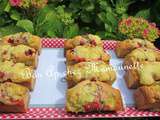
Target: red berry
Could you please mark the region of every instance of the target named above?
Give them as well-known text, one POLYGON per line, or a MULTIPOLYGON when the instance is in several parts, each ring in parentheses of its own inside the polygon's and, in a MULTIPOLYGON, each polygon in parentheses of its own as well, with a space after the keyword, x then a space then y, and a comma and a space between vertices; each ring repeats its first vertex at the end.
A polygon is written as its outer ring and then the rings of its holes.
POLYGON ((100 110, 101 106, 100 103, 96 102, 90 102, 92 103, 88 103, 83 106, 85 111, 85 112, 89 112, 96 111, 100 110))
POLYGON ((85 58, 76 57, 75 60, 77 62, 81 62, 85 61, 85 58))
POLYGON ((80 58, 79 60, 80 62, 84 62, 85 60, 85 58, 80 58))
POLYGON ((91 40, 90 43, 92 45, 96 46, 97 45, 95 40, 91 40))
POLYGON ((19 105, 23 105, 24 103, 24 101, 22 100, 15 100, 12 98, 10 98, 10 100, 11 102, 19 105))
POLYGON ((96 59, 99 61, 103 59, 101 58, 96 59))
POLYGON ((5 74, 3 73, 5 72, 0 72, 0 78, 3 78, 5 74))
POLYGON ((25 55, 28 56, 32 56, 33 52, 30 48, 28 51, 25 51, 25 55))
POLYGON ((82 40, 80 40, 80 45, 84 45, 86 43, 82 40))
POLYGON ((84 109, 86 113, 87 112, 91 111, 91 106, 89 104, 85 104, 87 105, 84 105, 84 109))
POLYGON ((142 44, 141 43, 137 43, 137 48, 143 47, 142 46, 142 44))
POLYGON ((8 43, 9 43, 13 44, 14 42, 14 40, 10 38, 8 39, 8 43))

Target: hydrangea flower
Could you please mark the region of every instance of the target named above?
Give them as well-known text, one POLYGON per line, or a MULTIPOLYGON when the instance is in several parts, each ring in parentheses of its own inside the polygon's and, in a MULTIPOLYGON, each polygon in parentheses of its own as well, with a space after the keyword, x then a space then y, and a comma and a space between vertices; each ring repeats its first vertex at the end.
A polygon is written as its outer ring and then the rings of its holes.
POLYGON ((16 7, 24 8, 28 8, 32 7, 40 9, 41 8, 42 8, 47 5, 48 0, 9 0, 11 6, 16 7))
POLYGON ((25 8, 29 8, 30 6, 30 0, 9 0, 11 6, 16 7, 25 8))
POLYGON ((128 18, 122 19, 119 23, 119 24, 118 28, 120 32, 130 38, 140 38, 145 39, 151 41, 155 41, 155 38, 156 40, 159 36, 159 31, 157 27, 156 29, 156 24, 154 23, 150 23, 146 20, 141 18, 129 17, 128 18))
POLYGON ((22 1, 23 0, 9 0, 11 6, 20 6, 22 1))
POLYGON ((31 0, 31 2, 32 6, 39 9, 45 7, 47 4, 48 0, 31 0))
POLYGON ((31 0, 22 0, 21 6, 19 7, 25 8, 29 8, 31 5, 31 0))

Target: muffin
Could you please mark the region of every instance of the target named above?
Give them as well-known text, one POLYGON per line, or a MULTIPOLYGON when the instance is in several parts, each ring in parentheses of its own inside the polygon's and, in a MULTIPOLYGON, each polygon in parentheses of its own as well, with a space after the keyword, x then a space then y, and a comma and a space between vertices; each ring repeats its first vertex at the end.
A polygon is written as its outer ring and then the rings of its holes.
POLYGON ((123 58, 132 51, 137 48, 144 47, 154 49, 156 49, 153 43, 149 42, 150 41, 135 38, 133 39, 128 39, 123 41, 119 41, 116 46, 115 51, 115 52, 117 56, 117 57, 122 58, 123 58))
POLYGON ((33 90, 35 82, 34 70, 31 68, 22 63, 15 63, 11 61, 7 61, 3 62, 0 62, 0 83, 7 82, 9 81, 10 82, 16 83, 24 86, 31 90, 33 90))
POLYGON ((68 65, 67 68, 67 75, 66 77, 68 85, 69 88, 74 86, 80 82, 86 80, 91 80, 95 81, 98 80, 102 82, 108 83, 108 84, 112 85, 113 83, 116 79, 116 74, 112 66, 105 63, 106 62, 100 61, 95 61, 91 62, 81 62, 74 65, 68 65))
POLYGON ((27 32, 22 32, 18 33, 6 36, 2 38, 1 43, 4 44, 9 44, 13 46, 23 44, 33 48, 40 53, 41 49, 41 38, 37 36, 31 34, 27 32))
POLYGON ((149 86, 143 86, 137 89, 134 94, 135 102, 135 106, 136 104, 137 109, 142 110, 158 111, 160 111, 160 84, 158 84, 160 83, 149 86))
POLYGON ((20 113, 27 112, 29 101, 30 96, 29 91, 27 88, 20 85, 15 84, 13 83, 7 82, 5 83, 0 83, 0 112, 3 113, 20 113))
POLYGON ((138 48, 134 50, 125 57, 124 62, 124 66, 127 65, 131 65, 135 63, 136 62, 141 62, 146 61, 153 62, 160 61, 160 52, 157 50, 147 48, 141 47, 142 48, 138 48))
POLYGON ((81 35, 75 37, 71 39, 65 40, 64 43, 64 47, 66 50, 75 48, 77 46, 89 45, 90 46, 96 46, 103 47, 103 42, 102 42, 100 37, 96 35, 88 34, 87 35, 83 35, 79 36, 81 35))
POLYGON ((127 85, 129 89, 130 88, 134 88, 133 89, 137 88, 141 86, 149 86, 155 83, 155 82, 160 80, 160 62, 140 62, 140 66, 138 67, 137 67, 130 69, 127 70, 124 77, 127 85))
POLYGON ((0 45, 0 61, 12 60, 16 63, 19 62, 21 62, 28 66, 32 66, 33 68, 37 68, 38 62, 38 52, 33 48, 29 47, 25 45, 19 45, 15 46, 7 45, 0 45))
POLYGON ((67 50, 66 55, 67 63, 72 64, 78 63, 81 62, 99 61, 104 61, 105 63, 109 63, 110 57, 110 55, 109 54, 105 52, 103 48, 98 46, 93 47, 89 46, 76 46, 78 47, 73 48, 75 49, 67 50))
POLYGON ((66 98, 67 96, 66 105, 66 110, 67 112, 78 113, 94 112, 98 112, 115 111, 119 111, 123 110, 123 105, 121 96, 119 90, 116 89, 111 87, 111 86, 102 82, 97 81, 93 81, 85 80, 87 81, 83 81, 72 88, 67 90, 66 98))

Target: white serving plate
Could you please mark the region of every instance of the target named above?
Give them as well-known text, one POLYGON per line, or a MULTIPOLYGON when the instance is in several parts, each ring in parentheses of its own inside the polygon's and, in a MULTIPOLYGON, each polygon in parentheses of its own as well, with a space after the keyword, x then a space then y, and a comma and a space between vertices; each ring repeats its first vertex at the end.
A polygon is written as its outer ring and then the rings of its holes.
MULTIPOLYGON (((43 48, 39 60, 39 65, 37 70, 36 71, 36 76, 37 78, 35 88, 33 92, 31 94, 30 106, 33 107, 64 107, 65 105, 65 94, 67 87, 67 85, 65 81, 65 75, 66 71, 65 60, 66 60, 64 56, 63 48, 43 48)), ((133 94, 133 90, 129 90, 127 87, 123 78, 124 72, 124 70, 121 70, 117 69, 116 71, 117 75, 117 79, 114 83, 113 86, 121 91, 122 99, 123 97, 123 102, 125 106, 132 106, 134 105, 133 94)), ((118 59, 113 51, 114 50, 108 50, 109 54, 112 56, 110 62, 111 65, 115 68, 120 68, 121 65, 122 67, 123 59, 118 59)))

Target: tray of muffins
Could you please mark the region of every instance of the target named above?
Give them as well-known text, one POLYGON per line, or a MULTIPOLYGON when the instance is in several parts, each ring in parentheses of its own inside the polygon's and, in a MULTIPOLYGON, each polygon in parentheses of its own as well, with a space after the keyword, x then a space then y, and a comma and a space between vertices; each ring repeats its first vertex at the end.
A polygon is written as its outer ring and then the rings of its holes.
POLYGON ((132 39, 127 39, 123 41, 102 41, 100 37, 90 34, 77 36, 71 39, 51 39, 45 38, 41 39, 40 37, 27 33, 17 33, 15 34, 6 36, 0 39, 0 118, 4 119, 7 118, 11 119, 14 118, 27 118, 38 119, 47 118, 92 118, 96 117, 98 118, 129 117, 160 116, 160 61, 160 51, 149 41, 136 38, 132 39))
POLYGON ((30 91, 33 91, 34 89, 35 84, 36 80, 34 71, 37 69, 38 63, 38 59, 40 54, 41 48, 41 41, 39 37, 37 36, 32 35, 29 33, 18 33, 18 34, 7 36, 1 39, 0 42, 0 112, 7 112, 5 113, 14 112, 25 112, 27 111, 30 97, 30 91))

